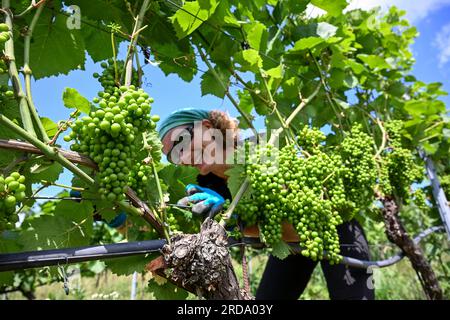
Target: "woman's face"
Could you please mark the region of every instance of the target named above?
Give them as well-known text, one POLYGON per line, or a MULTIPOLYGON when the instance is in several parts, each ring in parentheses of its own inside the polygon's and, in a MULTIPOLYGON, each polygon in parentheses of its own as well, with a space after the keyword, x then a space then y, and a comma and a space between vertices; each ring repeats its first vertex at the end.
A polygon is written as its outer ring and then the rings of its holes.
MULTIPOLYGON (((214 148, 215 142, 211 137, 211 125, 210 121, 205 119, 201 123, 199 122, 194 125, 183 125, 172 129, 167 133, 162 141, 163 145, 163 153, 167 156, 169 161, 177 164, 193 166, 197 168, 201 175, 205 175, 216 170, 221 163, 218 163, 217 159, 214 159, 216 153, 214 148)), ((223 149, 223 145, 219 147, 223 149)))

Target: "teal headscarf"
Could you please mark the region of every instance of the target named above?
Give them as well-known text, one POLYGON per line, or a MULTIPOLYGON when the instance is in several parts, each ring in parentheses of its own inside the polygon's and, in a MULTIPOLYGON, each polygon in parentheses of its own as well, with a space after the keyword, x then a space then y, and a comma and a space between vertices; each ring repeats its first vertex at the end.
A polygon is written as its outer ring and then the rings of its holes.
POLYGON ((201 121, 209 117, 209 111, 201 109, 188 108, 184 109, 181 109, 171 113, 168 117, 161 122, 159 126, 159 130, 158 130, 161 141, 167 133, 172 129, 179 126, 188 124, 193 123, 196 121, 201 121))

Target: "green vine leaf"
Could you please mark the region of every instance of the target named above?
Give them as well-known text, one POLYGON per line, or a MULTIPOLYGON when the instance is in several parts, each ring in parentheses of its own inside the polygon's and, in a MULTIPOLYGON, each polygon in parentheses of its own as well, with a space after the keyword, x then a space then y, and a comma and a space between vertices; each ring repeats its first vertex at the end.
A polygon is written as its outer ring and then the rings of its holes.
POLYGON ((40 117, 40 119, 43 125, 48 137, 51 138, 57 133, 58 129, 58 125, 50 119, 46 117, 40 117))
POLYGON ((68 74, 71 70, 80 69, 84 69, 85 57, 85 48, 83 39, 80 30, 73 29, 69 29, 66 24, 68 17, 61 14, 53 15, 52 10, 44 10, 35 28, 34 33, 33 40, 30 46, 30 66, 33 71, 33 75, 36 79, 63 74, 68 74), (65 53, 70 52, 70 54, 65 53))
POLYGON ((311 0, 311 3, 315 6, 320 8, 328 12, 329 15, 333 16, 337 16, 342 14, 343 9, 344 9, 348 6, 347 0, 332 0, 334 1, 326 0, 311 0))
POLYGON ((86 114, 89 114, 91 107, 89 100, 88 100, 80 94, 79 94, 77 90, 72 88, 66 88, 63 94, 63 98, 64 106, 67 108, 74 108, 86 114))
POLYGON ((202 75, 201 80, 202 78, 201 85, 201 90, 202 96, 209 94, 216 96, 220 98, 224 98, 226 93, 228 89, 229 80, 231 73, 226 69, 216 66, 214 69, 220 80, 220 81, 217 80, 212 70, 208 70, 207 72, 202 75))
POLYGON ((215 0, 205 0, 201 1, 195 1, 185 2, 182 8, 177 11, 170 19, 173 24, 178 38, 181 39, 194 32, 197 28, 201 26, 204 21, 208 20, 210 16, 214 13, 219 3, 215 0))
POLYGON ((35 219, 30 222, 31 229, 26 230, 22 235, 20 242, 26 250, 47 249, 69 247, 75 247, 88 245, 92 234, 93 216, 93 205, 88 201, 83 201, 79 203, 72 201, 61 201, 56 205, 54 215, 43 215, 35 219))
POLYGON ((148 284, 148 291, 152 293, 154 297, 158 300, 184 300, 188 297, 188 293, 186 290, 182 289, 167 281, 161 284, 155 281, 155 279, 151 279, 148 284))
POLYGON ((288 257, 291 253, 291 250, 288 244, 285 242, 281 240, 276 243, 272 245, 272 249, 271 254, 281 260, 283 260, 288 257))

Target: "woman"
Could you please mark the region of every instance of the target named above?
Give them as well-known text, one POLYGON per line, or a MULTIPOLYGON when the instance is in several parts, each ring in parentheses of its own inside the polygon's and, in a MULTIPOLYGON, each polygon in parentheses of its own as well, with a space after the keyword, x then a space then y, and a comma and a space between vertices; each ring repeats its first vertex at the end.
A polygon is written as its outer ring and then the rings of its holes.
MULTIPOLYGON (((198 185, 189 184, 186 188, 187 196, 179 202, 183 204, 193 203, 192 212, 204 216, 208 215, 212 216, 219 211, 224 201, 231 198, 226 182, 227 178, 225 172, 231 165, 225 162, 233 153, 237 144, 238 134, 237 123, 222 111, 210 111, 195 109, 183 109, 173 113, 160 124, 159 132, 163 145, 163 151, 169 161, 177 164, 193 166, 199 169, 200 173, 197 178, 198 185)), ((306 287, 317 262, 298 254, 293 254, 282 260, 270 255, 256 294, 256 299, 298 299, 306 287)), ((374 293, 371 275, 368 270, 349 267, 341 264, 331 265, 325 260, 320 262, 327 283, 330 299, 374 299, 374 293)), ((341 251, 343 255, 365 260, 370 259, 368 244, 362 229, 356 220, 341 224, 338 229, 341 245, 341 251)), ((283 240, 288 241, 294 241, 298 239, 293 227, 286 223, 283 227, 283 240)), ((258 236, 257 228, 249 227, 244 230, 244 234, 248 236, 258 236)))

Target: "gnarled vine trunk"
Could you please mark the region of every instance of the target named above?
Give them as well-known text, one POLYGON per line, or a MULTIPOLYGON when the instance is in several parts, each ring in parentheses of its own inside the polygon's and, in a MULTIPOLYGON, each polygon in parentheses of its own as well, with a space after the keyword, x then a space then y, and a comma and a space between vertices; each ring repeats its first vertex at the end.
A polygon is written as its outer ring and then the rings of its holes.
POLYGON ((402 249, 405 254, 409 259, 418 276, 424 291, 428 299, 437 300, 443 300, 443 294, 435 274, 431 266, 425 257, 423 251, 418 244, 416 244, 406 231, 398 215, 398 206, 395 201, 395 200, 389 197, 386 197, 381 199, 384 206, 382 212, 386 228, 386 232, 388 239, 402 249))
POLYGON ((239 287, 239 283, 233 268, 227 245, 227 237, 225 229, 216 222, 208 218, 201 226, 201 231, 197 234, 178 235, 171 239, 171 244, 163 247, 165 267, 172 268, 169 278, 171 281, 195 293, 200 297, 207 299, 240 300, 244 299, 246 300, 251 299, 250 295, 239 287))

